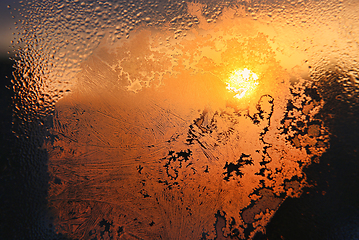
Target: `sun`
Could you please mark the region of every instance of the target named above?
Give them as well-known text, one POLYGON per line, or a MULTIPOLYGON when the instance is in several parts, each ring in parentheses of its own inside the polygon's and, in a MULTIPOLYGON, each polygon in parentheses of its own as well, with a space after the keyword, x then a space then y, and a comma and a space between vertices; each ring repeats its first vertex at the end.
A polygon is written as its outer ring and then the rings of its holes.
POLYGON ((235 93, 235 98, 240 99, 249 94, 254 90, 259 83, 257 82, 258 78, 257 74, 246 68, 242 69, 244 70, 235 70, 227 80, 226 82, 227 86, 226 89, 230 91, 235 93))

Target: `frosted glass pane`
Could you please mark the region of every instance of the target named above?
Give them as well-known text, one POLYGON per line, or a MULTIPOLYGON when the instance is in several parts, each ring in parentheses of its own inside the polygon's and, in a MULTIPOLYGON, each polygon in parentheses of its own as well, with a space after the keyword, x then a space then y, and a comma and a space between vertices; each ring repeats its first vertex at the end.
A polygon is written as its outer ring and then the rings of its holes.
POLYGON ((338 75, 342 91, 338 98, 348 99, 351 107, 356 108, 358 85, 358 3, 354 1, 141 1, 76 1, 21 1, 18 44, 14 88, 17 93, 15 99, 15 116, 24 125, 17 135, 22 136, 29 132, 27 122, 38 121, 45 126, 47 138, 40 143, 48 157, 48 184, 47 203, 53 215, 55 232, 72 239, 251 239, 259 232, 265 233, 267 225, 286 198, 300 198, 305 187, 311 187, 303 169, 319 162, 320 158, 330 147, 330 130, 323 119, 323 112, 328 112, 324 95, 331 76, 338 75))

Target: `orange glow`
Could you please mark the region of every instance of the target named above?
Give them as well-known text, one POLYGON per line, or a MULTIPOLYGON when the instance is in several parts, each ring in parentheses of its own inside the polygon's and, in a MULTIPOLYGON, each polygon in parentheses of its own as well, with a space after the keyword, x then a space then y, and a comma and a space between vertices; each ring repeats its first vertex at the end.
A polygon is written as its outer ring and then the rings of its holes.
MULTIPOLYGON (((276 58, 269 36, 260 32, 253 32, 253 24, 245 19, 224 14, 227 18, 211 25, 205 20, 196 28, 188 30, 186 37, 168 38, 174 33, 165 29, 141 28, 132 32, 129 38, 118 40, 114 46, 102 44, 84 61, 70 93, 56 103, 51 134, 58 137, 43 143, 48 153, 49 181, 48 201, 54 215, 54 224, 56 231, 73 239, 111 238, 116 239, 201 239, 205 231, 207 239, 252 239, 257 232, 265 232, 265 227, 283 201, 289 197, 299 197, 304 187, 308 186, 303 169, 329 147, 329 137, 324 124, 315 118, 325 101, 312 99, 308 93, 309 83, 293 70, 287 71, 276 58), (222 224, 219 224, 218 212, 224 213, 222 224), (287 108, 289 102, 296 107, 291 109, 287 108)), ((193 15, 201 15, 202 5, 192 3, 193 15)))
POLYGON ((238 99, 240 99, 249 94, 255 89, 258 84, 257 79, 258 81, 258 76, 250 70, 246 68, 242 69, 244 70, 235 70, 226 82, 227 86, 226 88, 231 92, 233 92, 237 95, 233 96, 238 99))

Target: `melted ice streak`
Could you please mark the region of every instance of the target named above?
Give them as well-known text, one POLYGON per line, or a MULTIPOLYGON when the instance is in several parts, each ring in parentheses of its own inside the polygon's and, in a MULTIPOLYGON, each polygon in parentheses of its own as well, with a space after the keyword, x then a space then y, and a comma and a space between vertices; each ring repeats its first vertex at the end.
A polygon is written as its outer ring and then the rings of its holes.
MULTIPOLYGON (((56 140, 44 144, 49 153, 50 190, 48 199, 56 214, 56 230, 72 238, 87 239, 97 238, 182 239, 199 239, 203 236, 209 239, 237 236, 241 239, 252 238, 256 232, 262 231, 282 202, 288 197, 299 197, 307 183, 303 168, 319 158, 329 146, 328 132, 322 122, 314 118, 324 103, 308 79, 308 65, 316 65, 315 72, 325 68, 336 56, 332 49, 338 49, 341 55, 348 52, 356 57, 355 44, 344 44, 336 24, 321 29, 322 33, 316 31, 323 15, 313 14, 319 9, 301 1, 295 6, 288 6, 280 11, 271 9, 220 8, 217 14, 202 13, 203 5, 188 3, 188 15, 175 17, 169 22, 177 24, 178 30, 167 29, 165 24, 156 29, 145 26, 135 28, 127 38, 109 38, 115 43, 111 44, 104 40, 94 50, 88 49, 80 65, 77 76, 71 79, 71 92, 50 105, 55 107, 54 125, 51 131, 56 140), (235 70, 247 68, 258 74, 258 83, 251 93, 239 99, 226 89, 226 81, 235 70), (296 9, 312 12, 306 16, 318 16, 315 20, 301 19, 301 29, 286 22, 285 12, 297 19, 296 9), (224 228, 215 227, 220 215, 225 219, 224 228), (318 54, 326 41, 325 53, 318 54), (333 28, 338 30, 335 35, 329 34, 333 28), (192 26, 198 21, 197 27, 192 26)), ((54 80, 36 91, 53 93, 54 80)), ((50 77, 72 65, 53 66, 50 77)), ((147 15, 144 21, 148 23, 152 21, 147 15)), ((354 24, 354 15, 347 19, 354 24)), ((350 31, 357 37, 357 28, 350 31)), ((348 61, 345 57, 339 56, 340 61, 348 61)), ((126 14, 127 10, 119 6, 122 12, 126 14)), ((356 68, 356 62, 348 65, 356 68)), ((55 83, 65 84, 61 79, 55 83)), ((100 31, 97 36, 106 35, 100 31)), ((328 18, 332 23, 337 20, 328 18)))

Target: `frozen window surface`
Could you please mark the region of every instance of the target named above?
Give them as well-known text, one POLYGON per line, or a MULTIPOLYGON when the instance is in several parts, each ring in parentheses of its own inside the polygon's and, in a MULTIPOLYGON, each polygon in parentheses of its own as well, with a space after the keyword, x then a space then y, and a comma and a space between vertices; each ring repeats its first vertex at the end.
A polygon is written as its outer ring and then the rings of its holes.
POLYGON ((306 180, 301 168, 311 163, 313 157, 319 157, 328 146, 328 137, 324 125, 313 117, 322 106, 320 97, 307 81, 298 77, 296 84, 291 85, 289 75, 276 61, 265 36, 261 34, 244 38, 240 36, 227 36, 224 32, 203 36, 194 34, 175 43, 160 44, 163 33, 145 30, 139 31, 116 47, 109 49, 102 47, 84 62, 74 90, 56 104, 53 133, 56 137, 53 143, 48 145, 50 171, 58 182, 51 183, 50 204, 58 210, 58 229, 79 228, 71 233, 76 237, 106 234, 110 236, 133 235, 140 238, 198 239, 203 235, 212 240, 217 236, 215 225, 221 215, 225 219, 224 236, 237 235, 242 238, 252 237, 256 231, 263 231, 266 224, 286 197, 299 196, 306 180), (258 74, 257 87, 238 100, 236 93, 226 89, 226 82, 239 66, 245 66, 258 74), (207 48, 221 56, 206 54, 202 48, 207 48), (252 229, 248 237, 244 229, 252 229), (227 46, 219 48, 216 44, 227 46))
MULTIPOLYGON (((61 2, 37 7, 47 12, 46 25, 33 29, 40 38, 35 41, 27 31, 23 33, 28 42, 20 52, 21 58, 18 65, 22 83, 31 83, 27 91, 33 95, 20 94, 21 103, 34 112, 53 115, 52 124, 48 131, 51 138, 43 144, 49 155, 48 165, 50 176, 48 202, 54 213, 56 230, 73 239, 222 239, 227 237, 252 238, 259 231, 265 232, 265 227, 285 199, 289 197, 299 197, 308 185, 303 169, 314 162, 329 148, 329 131, 317 115, 325 104, 313 80, 319 80, 325 71, 340 71, 335 68, 345 62, 343 85, 349 92, 357 88, 356 54, 357 40, 356 16, 350 9, 358 9, 355 3, 301 1, 281 4, 229 3, 156 2, 150 3, 110 2, 76 2, 72 3, 61 2), (33 56, 39 56, 38 65, 27 67, 33 56), (346 20, 339 20, 334 14, 344 16, 346 20), (49 41, 41 42, 41 36, 49 41)), ((32 12, 29 17, 35 22, 44 23, 43 16, 32 12)), ((32 24, 23 22, 25 28, 32 24)))

